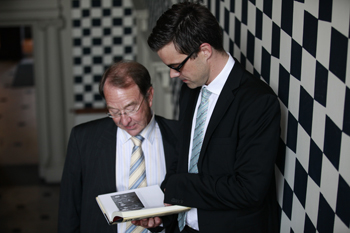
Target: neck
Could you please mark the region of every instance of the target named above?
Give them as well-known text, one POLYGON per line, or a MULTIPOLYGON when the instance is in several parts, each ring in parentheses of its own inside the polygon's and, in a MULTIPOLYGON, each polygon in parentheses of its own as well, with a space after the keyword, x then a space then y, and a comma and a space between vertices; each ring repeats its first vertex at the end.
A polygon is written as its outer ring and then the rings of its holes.
POLYGON ((210 83, 218 76, 225 66, 229 58, 229 56, 225 51, 223 52, 214 51, 210 59, 210 70, 209 77, 207 85, 210 83))

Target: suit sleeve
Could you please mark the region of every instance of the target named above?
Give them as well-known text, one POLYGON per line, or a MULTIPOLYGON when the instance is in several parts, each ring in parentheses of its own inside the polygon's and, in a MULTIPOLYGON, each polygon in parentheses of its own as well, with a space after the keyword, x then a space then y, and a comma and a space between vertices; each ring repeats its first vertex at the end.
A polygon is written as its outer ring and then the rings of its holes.
MULTIPOLYGON (((218 159, 220 153, 230 153, 234 159, 230 172, 213 175, 210 171, 201 171, 197 174, 181 173, 175 174, 168 178, 165 195, 165 203, 178 204, 208 210, 223 210, 249 208, 260 205, 264 200, 270 187, 273 177, 274 165, 278 149, 280 130, 280 112, 279 103, 276 96, 270 94, 263 95, 244 107, 237 117, 238 132, 235 138, 225 138, 226 142, 225 147, 217 146, 216 150, 205 151, 205 157, 210 156, 218 159), (235 150, 230 150, 230 145, 236 145, 235 150)), ((225 161, 218 161, 218 163, 225 163, 225 161)))
POLYGON ((76 134, 73 128, 69 141, 66 159, 62 177, 61 181, 60 196, 59 206, 58 227, 58 233, 67 233, 80 232, 80 215, 81 211, 82 191, 82 177, 81 173, 82 167, 80 161, 80 153, 77 145, 76 134))

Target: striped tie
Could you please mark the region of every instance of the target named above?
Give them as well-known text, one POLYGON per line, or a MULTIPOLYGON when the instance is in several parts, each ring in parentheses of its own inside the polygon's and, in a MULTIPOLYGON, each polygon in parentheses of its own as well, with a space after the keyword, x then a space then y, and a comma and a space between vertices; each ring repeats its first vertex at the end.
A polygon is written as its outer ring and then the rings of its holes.
MULTIPOLYGON (((132 142, 133 140, 134 146, 132 152, 130 165, 129 184, 129 190, 147 186, 146 176, 146 172, 144 156, 142 152, 142 149, 141 144, 144 139, 142 136, 138 135, 134 137, 131 137, 132 142)), ((148 230, 142 227, 136 226, 131 223, 132 222, 127 222, 126 229, 126 233, 132 233, 147 232, 148 230)))
MULTIPOLYGON (((209 96, 210 98, 211 92, 209 91, 204 87, 202 90, 201 102, 198 109, 196 119, 195 130, 194 130, 192 146, 190 165, 189 173, 198 173, 198 169, 197 165, 199 156, 203 142, 205 125, 208 108, 209 96)), ((178 223, 180 231, 180 232, 184 229, 186 220, 187 212, 183 212, 178 214, 178 223)))

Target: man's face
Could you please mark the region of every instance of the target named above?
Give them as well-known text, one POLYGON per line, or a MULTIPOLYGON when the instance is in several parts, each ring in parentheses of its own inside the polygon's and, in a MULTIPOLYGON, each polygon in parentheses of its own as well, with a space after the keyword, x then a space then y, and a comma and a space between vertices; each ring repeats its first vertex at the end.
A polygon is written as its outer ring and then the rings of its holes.
POLYGON ((115 87, 111 85, 106 82, 104 89, 104 94, 108 109, 111 114, 115 116, 113 120, 117 126, 126 131, 132 136, 136 136, 147 126, 150 121, 152 117, 151 109, 153 97, 153 87, 150 87, 148 94, 148 98, 144 98, 136 84, 126 88, 121 88, 115 87), (130 115, 124 114, 131 110, 138 110, 135 112, 130 115))
MULTIPOLYGON (((188 87, 193 89, 197 87, 201 86, 207 83, 209 78, 209 71, 206 62, 201 53, 199 50, 198 56, 194 59, 188 59, 186 63, 182 67, 179 72, 173 69, 170 69, 170 77, 173 78, 177 77, 181 80, 188 85, 188 87)), ((169 66, 176 67, 180 64, 186 59, 187 55, 185 54, 181 54, 177 52, 172 41, 157 52, 158 55, 163 62, 165 64, 169 66)))

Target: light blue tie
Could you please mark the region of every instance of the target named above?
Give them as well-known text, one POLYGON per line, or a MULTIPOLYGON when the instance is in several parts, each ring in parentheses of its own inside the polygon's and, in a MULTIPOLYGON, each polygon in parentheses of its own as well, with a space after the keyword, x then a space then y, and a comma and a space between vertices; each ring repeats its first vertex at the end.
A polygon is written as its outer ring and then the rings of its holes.
MULTIPOLYGON (((198 173, 198 169, 197 164, 203 141, 204 135, 205 124, 207 115, 209 98, 212 93, 209 91, 204 87, 202 90, 201 102, 198 108, 196 119, 195 130, 194 130, 192 146, 190 165, 189 173, 198 173)), ((187 212, 183 212, 178 214, 178 223, 180 231, 180 232, 184 229, 186 220, 187 212)))

